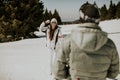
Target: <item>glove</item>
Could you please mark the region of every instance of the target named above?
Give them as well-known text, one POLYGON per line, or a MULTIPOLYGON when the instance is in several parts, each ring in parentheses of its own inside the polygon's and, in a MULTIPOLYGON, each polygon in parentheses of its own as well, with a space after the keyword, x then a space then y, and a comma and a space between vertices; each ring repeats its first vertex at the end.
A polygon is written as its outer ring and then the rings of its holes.
POLYGON ((50 20, 46 20, 45 22, 45 26, 48 26, 50 24, 50 20))

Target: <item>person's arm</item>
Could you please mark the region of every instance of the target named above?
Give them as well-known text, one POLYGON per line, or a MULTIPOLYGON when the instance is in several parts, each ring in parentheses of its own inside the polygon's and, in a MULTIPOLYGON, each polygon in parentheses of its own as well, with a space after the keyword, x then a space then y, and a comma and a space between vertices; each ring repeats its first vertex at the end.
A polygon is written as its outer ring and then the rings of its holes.
POLYGON ((55 58, 53 66, 53 75, 56 80, 60 80, 64 79, 68 77, 68 70, 67 66, 68 62, 68 56, 70 52, 70 40, 66 39, 68 40, 64 39, 61 44, 61 45, 58 46, 60 47, 57 47, 55 58))
POLYGON ((48 20, 46 21, 41 23, 39 30, 39 31, 46 32, 48 28, 49 23, 50 25, 50 20, 48 20))
MULTIPOLYGON (((107 77, 111 79, 115 79, 119 73, 119 56, 116 47, 114 47, 113 53, 112 53, 112 60, 111 60, 111 64, 108 71, 107 77)), ((115 46, 115 45, 114 45, 115 46)))
POLYGON ((59 37, 60 39, 63 38, 61 29, 59 29, 58 39, 59 37))
POLYGON ((57 46, 61 44, 63 37, 61 29, 59 29, 58 37, 56 38, 58 38, 57 45, 57 46))

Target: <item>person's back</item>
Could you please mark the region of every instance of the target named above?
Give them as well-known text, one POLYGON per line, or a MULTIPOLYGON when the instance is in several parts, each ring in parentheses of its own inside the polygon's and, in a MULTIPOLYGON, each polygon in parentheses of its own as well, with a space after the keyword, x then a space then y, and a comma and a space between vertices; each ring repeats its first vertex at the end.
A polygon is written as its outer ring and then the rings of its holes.
MULTIPOLYGON (((91 21, 91 22, 88 21, 81 24, 76 28, 73 31, 72 29, 72 33, 64 39, 62 45, 58 48, 55 62, 54 67, 54 74, 56 79, 60 80, 64 78, 68 77, 68 73, 69 73, 72 80, 106 80, 106 78, 110 78, 113 79, 118 75, 119 71, 119 57, 115 46, 112 40, 111 40, 107 37, 107 33, 101 30, 101 29, 97 24, 99 23, 95 22, 95 23, 91 21), (69 66, 66 66, 67 65, 69 66), (68 69, 70 70, 67 70, 68 69)), ((97 21, 96 19, 95 21, 97 21)))
MULTIPOLYGON (((98 29, 86 28, 83 29, 83 26, 98 28, 98 26, 92 23, 87 23, 83 24, 76 29, 72 31, 72 33, 70 37, 70 53, 66 53, 66 55, 69 55, 69 59, 70 73, 72 78, 80 78, 80 80, 84 79, 82 80, 105 80, 106 77, 113 78, 115 78, 118 73, 119 66, 119 62, 118 53, 117 54, 116 48, 113 42, 107 37, 107 33, 104 32, 98 29), (82 29, 81 27, 82 25, 82 29)), ((68 44, 63 43, 66 45, 68 44)))

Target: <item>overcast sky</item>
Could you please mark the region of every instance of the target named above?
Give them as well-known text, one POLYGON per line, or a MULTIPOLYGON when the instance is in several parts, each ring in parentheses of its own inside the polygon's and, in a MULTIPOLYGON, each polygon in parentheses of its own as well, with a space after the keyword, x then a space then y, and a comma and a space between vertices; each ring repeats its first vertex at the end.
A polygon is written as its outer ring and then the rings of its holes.
MULTIPOLYGON (((94 3, 94 1, 96 1, 96 2, 98 6, 99 7, 100 7, 104 4, 108 5, 107 6, 108 8, 110 6, 108 6, 110 4, 110 0, 46 0, 42 0, 44 4, 44 7, 47 8, 47 9, 52 11, 53 13, 54 9, 57 9, 61 17, 62 21, 71 21, 75 20, 79 18, 79 9, 81 5, 87 1, 90 3, 94 3)), ((113 0, 113 3, 117 4, 120 0, 113 0)))

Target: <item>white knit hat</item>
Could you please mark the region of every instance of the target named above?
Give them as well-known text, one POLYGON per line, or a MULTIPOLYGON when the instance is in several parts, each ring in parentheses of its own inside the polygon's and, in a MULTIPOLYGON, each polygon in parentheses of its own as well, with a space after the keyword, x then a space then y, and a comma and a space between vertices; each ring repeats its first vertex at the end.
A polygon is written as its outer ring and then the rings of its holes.
POLYGON ((56 18, 52 18, 51 21, 51 23, 54 23, 54 21, 57 25, 57 21, 56 18))

